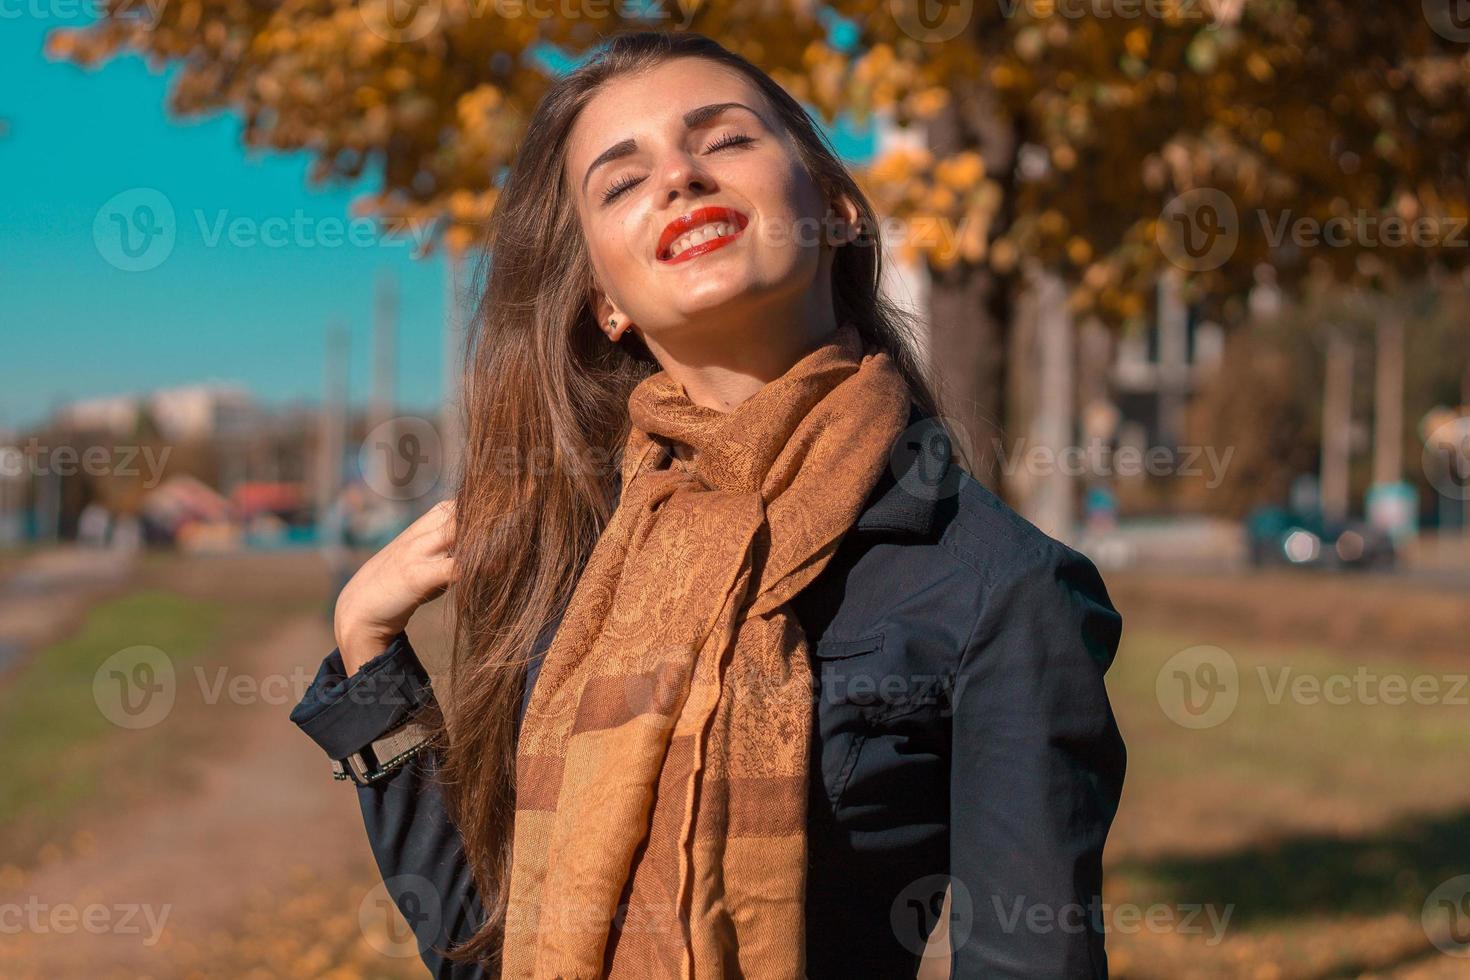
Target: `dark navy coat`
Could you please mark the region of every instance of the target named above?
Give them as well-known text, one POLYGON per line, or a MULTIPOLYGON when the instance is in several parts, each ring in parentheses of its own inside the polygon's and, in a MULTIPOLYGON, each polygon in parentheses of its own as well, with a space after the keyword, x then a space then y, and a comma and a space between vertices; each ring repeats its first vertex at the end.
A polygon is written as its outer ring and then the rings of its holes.
MULTIPOLYGON (((809 643, 816 690, 808 832, 810 861, 806 910, 808 974, 812 978, 913 977, 947 887, 953 892, 949 926, 955 978, 1094 978, 1107 976, 1100 905, 1102 851, 1124 781, 1125 751, 1103 684, 1120 638, 1121 620, 1092 561, 1026 522, 951 460, 944 432, 915 406, 883 476, 828 567, 792 601, 809 643)), ((456 830, 433 780, 434 758, 425 752, 377 783, 356 788, 370 843, 393 896, 417 932, 424 961, 437 977, 480 978, 481 969, 447 961, 437 950, 471 935, 483 914, 456 830)), ((433 696, 428 677, 403 634, 349 680, 337 650, 329 655, 291 718, 333 758, 343 758, 389 730, 433 696)), ((521 708, 526 704, 554 625, 536 647, 521 708)))

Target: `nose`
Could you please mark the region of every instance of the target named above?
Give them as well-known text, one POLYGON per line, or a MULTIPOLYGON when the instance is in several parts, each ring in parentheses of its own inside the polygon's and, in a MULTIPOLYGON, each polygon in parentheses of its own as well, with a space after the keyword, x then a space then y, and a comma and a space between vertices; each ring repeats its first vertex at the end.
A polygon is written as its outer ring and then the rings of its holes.
POLYGON ((670 152, 663 160, 658 171, 658 198, 666 206, 673 204, 681 197, 699 197, 714 191, 717 186, 711 174, 705 170, 698 159, 683 149, 670 152))

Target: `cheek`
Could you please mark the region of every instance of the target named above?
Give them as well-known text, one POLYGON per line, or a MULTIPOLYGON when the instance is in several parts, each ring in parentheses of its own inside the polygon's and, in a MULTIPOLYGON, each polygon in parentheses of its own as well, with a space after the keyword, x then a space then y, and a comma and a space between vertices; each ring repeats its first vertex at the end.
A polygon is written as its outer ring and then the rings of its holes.
POLYGON ((822 235, 823 200, 812 181, 798 165, 784 158, 763 169, 750 186, 756 188, 753 201, 765 224, 763 232, 771 250, 790 255, 810 250, 814 253, 822 235))
POLYGON ((628 247, 627 231, 622 222, 600 216, 591 219, 590 226, 584 223, 584 237, 591 266, 598 282, 605 285, 625 281, 632 265, 633 257, 628 247))

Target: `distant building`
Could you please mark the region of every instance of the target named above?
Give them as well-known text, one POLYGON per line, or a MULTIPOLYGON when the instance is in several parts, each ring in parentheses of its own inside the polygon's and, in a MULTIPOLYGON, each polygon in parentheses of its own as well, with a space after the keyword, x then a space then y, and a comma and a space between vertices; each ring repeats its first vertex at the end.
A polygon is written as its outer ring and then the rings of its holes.
POLYGON ((180 440, 224 438, 246 435, 259 419, 259 409, 251 394, 241 386, 217 383, 203 383, 140 394, 91 398, 72 402, 58 409, 55 420, 61 428, 127 435, 134 431, 140 411, 146 411, 166 440, 180 440))
POLYGON ((202 384, 155 392, 148 398, 147 405, 150 413, 165 437, 171 439, 211 438, 241 436, 249 432, 259 418, 259 412, 253 397, 242 387, 229 385, 202 384))
POLYGON ((1177 448, 1184 435, 1186 410, 1202 385, 1218 368, 1223 357, 1225 335, 1222 325, 1201 317, 1199 309, 1173 300, 1167 276, 1160 283, 1158 312, 1144 330, 1118 339, 1111 372, 1112 396, 1122 414, 1119 443, 1142 449, 1155 446, 1177 448))

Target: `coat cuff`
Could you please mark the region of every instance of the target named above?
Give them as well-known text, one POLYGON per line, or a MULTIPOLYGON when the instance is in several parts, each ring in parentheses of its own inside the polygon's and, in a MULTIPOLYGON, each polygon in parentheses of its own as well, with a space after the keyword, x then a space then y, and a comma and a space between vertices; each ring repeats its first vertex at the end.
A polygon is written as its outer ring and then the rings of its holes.
POLYGON ((358 672, 347 678, 339 649, 335 649, 323 660, 316 675, 301 701, 293 709, 289 717, 332 759, 343 759, 405 722, 434 697, 429 678, 404 632, 398 634, 385 650, 364 664, 358 672))

